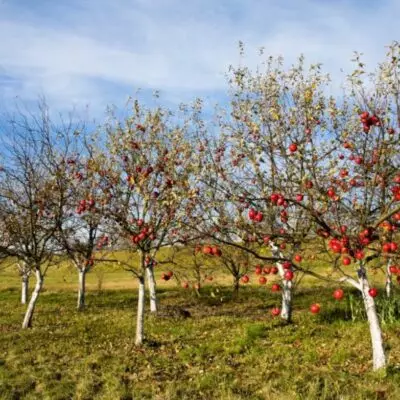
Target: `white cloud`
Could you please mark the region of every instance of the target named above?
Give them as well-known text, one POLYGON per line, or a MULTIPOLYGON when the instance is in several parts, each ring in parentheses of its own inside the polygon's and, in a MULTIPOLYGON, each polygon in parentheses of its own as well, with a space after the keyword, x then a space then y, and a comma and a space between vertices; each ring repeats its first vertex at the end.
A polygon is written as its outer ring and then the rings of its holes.
POLYGON ((346 67, 354 49, 366 52, 366 60, 373 64, 384 55, 384 46, 396 38, 400 5, 394 0, 389 0, 368 6, 357 2, 290 1, 285 3, 271 0, 216 1, 142 0, 67 2, 62 5, 41 0, 35 2, 37 8, 28 9, 18 8, 9 0, 0 6, 0 37, 5 38, 0 43, 0 75, 11 77, 0 89, 0 97, 5 101, 12 95, 33 98, 42 93, 56 106, 67 107, 72 103, 84 104, 90 103, 95 109, 120 98, 120 105, 137 87, 160 89, 169 101, 223 91, 226 86, 224 76, 229 64, 238 64, 237 40, 244 40, 248 54, 246 63, 253 65, 257 62, 256 49, 265 45, 265 54, 282 54, 292 62, 302 51, 313 62, 324 62, 326 69, 338 77, 340 67, 346 67))

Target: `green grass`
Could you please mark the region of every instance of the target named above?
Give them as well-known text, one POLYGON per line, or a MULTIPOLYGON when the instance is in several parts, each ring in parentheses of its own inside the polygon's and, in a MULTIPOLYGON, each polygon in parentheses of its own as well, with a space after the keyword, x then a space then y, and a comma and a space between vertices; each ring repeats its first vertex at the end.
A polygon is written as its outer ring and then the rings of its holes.
MULTIPOLYGON (((76 298, 74 291, 62 289, 54 274, 54 291, 47 289, 39 299, 32 330, 20 331, 24 307, 19 304, 19 287, 0 290, 0 399, 183 399, 352 399, 400 399, 400 319, 396 312, 383 326, 390 366, 385 376, 372 373, 368 328, 361 312, 354 314, 361 306, 357 293, 346 291, 346 300, 335 302, 331 296, 332 288, 304 288, 295 295, 294 324, 287 325, 269 315, 270 308, 279 304, 279 295, 273 294, 265 287, 249 286, 241 289, 240 298, 236 301, 231 298, 230 289, 213 285, 205 287, 200 298, 172 285, 160 287, 160 317, 146 316, 146 344, 140 349, 134 347, 136 293, 135 289, 123 290, 105 290, 99 294, 94 290, 88 292, 87 309, 83 312, 74 311, 76 298), (191 318, 179 318, 168 312, 174 307, 183 307, 191 313, 191 318), (309 304, 316 301, 322 304, 322 314, 315 316, 308 312, 309 304), (349 296, 352 296, 353 313, 351 312, 349 296)), ((128 282, 134 279, 114 270, 115 276, 128 282)))

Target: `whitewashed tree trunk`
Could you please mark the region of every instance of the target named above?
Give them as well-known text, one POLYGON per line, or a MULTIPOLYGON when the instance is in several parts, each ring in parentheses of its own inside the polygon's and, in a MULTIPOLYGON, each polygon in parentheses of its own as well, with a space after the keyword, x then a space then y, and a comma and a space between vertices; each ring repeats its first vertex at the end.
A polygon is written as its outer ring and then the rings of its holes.
POLYGON ((21 304, 26 304, 28 298, 29 286, 29 275, 30 274, 26 273, 22 275, 21 280, 21 304))
POLYGON ((137 317, 136 334, 135 345, 138 346, 142 345, 144 337, 144 323, 145 301, 145 286, 144 277, 139 277, 138 298, 137 317))
POLYGON ((148 285, 150 301, 150 311, 153 313, 157 313, 158 309, 157 298, 156 287, 156 283, 154 273, 154 268, 152 265, 148 265, 146 269, 148 285))
MULTIPOLYGON (((280 316, 283 320, 287 322, 291 322, 292 316, 292 290, 293 286, 292 281, 287 281, 289 280, 284 279, 285 270, 281 263, 277 262, 276 265, 278 269, 280 277, 281 277, 283 286, 282 291, 282 297, 281 312, 280 316)), ((275 257, 284 258, 278 246, 271 242, 270 246, 272 250, 273 256, 275 257)))
POLYGON ((365 274, 359 278, 360 288, 362 292, 363 298, 368 320, 370 331, 372 345, 373 359, 373 369, 377 370, 386 366, 386 359, 384 351, 383 344, 382 334, 378 317, 376 310, 374 298, 369 295, 369 283, 367 279, 365 274))
POLYGON ((32 326, 32 321, 33 315, 37 300, 41 291, 43 284, 43 277, 40 270, 36 268, 35 272, 36 280, 36 284, 30 299, 24 318, 22 326, 23 329, 26 329, 32 326))
POLYGON ((387 297, 390 298, 392 293, 392 284, 393 286, 392 279, 392 274, 390 271, 391 260, 388 260, 388 262, 386 268, 386 281, 385 288, 387 297))
POLYGON ((79 310, 83 310, 85 306, 85 302, 86 284, 86 268, 80 268, 82 269, 78 269, 79 277, 79 283, 78 296, 77 309, 79 310))

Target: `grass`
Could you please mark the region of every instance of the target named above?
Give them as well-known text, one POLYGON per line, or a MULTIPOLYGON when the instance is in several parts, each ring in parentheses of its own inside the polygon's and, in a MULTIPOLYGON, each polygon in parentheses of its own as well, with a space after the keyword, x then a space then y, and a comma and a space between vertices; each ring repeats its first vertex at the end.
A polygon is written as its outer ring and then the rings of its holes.
POLYGON ((249 399, 342 399, 400 399, 400 326, 399 303, 394 301, 387 305, 383 295, 379 305, 382 310, 383 327, 390 367, 385 374, 372 373, 369 334, 358 293, 346 289, 346 299, 338 303, 332 297, 332 289, 304 284, 295 295, 293 324, 287 325, 270 315, 270 309, 279 304, 279 294, 272 294, 268 287, 244 286, 237 301, 232 298, 227 276, 220 274, 204 288, 201 297, 177 287, 171 281, 159 286, 160 313, 158 317, 147 315, 145 323, 146 343, 140 350, 134 346, 136 292, 134 279, 127 273, 116 269, 106 272, 103 292, 96 292, 96 274, 90 273, 88 277, 87 309, 83 312, 75 312, 76 294, 76 272, 64 266, 58 270, 54 269, 46 279, 46 289, 39 299, 32 330, 20 331, 24 307, 19 304, 19 280, 11 270, 1 272, 0 307, 0 399, 80 399, 153 399, 157 400, 180 399, 249 399), (322 304, 322 312, 316 317, 308 312, 309 305, 316 301, 322 304), (192 317, 184 318, 171 311, 180 307, 189 311, 192 317))

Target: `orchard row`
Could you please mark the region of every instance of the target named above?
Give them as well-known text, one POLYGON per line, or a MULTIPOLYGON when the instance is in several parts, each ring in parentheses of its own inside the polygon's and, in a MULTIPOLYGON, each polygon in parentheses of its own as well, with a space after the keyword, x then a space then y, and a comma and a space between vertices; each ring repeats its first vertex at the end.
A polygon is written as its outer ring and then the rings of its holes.
MULTIPOLYGON (((346 81, 346 89, 340 97, 329 96, 330 80, 318 64, 306 68, 302 56, 291 68, 284 68, 282 60, 270 58, 256 73, 245 67, 230 68, 229 83, 230 103, 215 110, 215 118, 206 120, 200 98, 174 112, 158 106, 149 109, 134 99, 127 116, 122 118, 111 113, 107 121, 93 131, 76 121, 53 123, 45 106, 39 117, 18 115, 11 121, 4 149, 0 179, 1 255, 17 262, 22 278, 22 298, 26 301, 29 275, 34 274, 37 282, 27 305, 23 328, 31 327, 36 303, 42 289, 47 269, 67 259, 76 267, 79 278, 78 309, 84 307, 86 273, 100 261, 117 263, 137 278, 139 290, 137 316, 136 343, 139 347, 144 340, 145 282, 147 278, 151 312, 157 312, 157 293, 154 269, 161 248, 168 247, 179 253, 189 248, 197 275, 202 268, 200 254, 220 260, 232 274, 235 287, 250 280, 245 266, 255 261, 268 263, 280 279, 274 288, 282 293, 281 307, 272 311, 289 323, 292 317, 293 288, 305 273, 324 282, 354 286, 363 298, 369 325, 374 370, 387 366, 382 335, 374 300, 379 291, 370 285, 370 273, 383 268, 386 275, 386 295, 391 297, 393 276, 399 272, 400 180, 399 44, 394 43, 373 74, 367 75, 359 55, 355 57, 355 68, 346 81), (115 256, 117 249, 125 249, 133 257, 123 260, 115 256)), ((164 281, 178 275, 171 271, 163 275, 164 281)), ((344 295, 340 287, 334 295, 338 300, 344 295)), ((316 314, 321 308, 315 303, 310 310, 316 314)), ((267 283, 261 275, 259 283, 267 283)))

